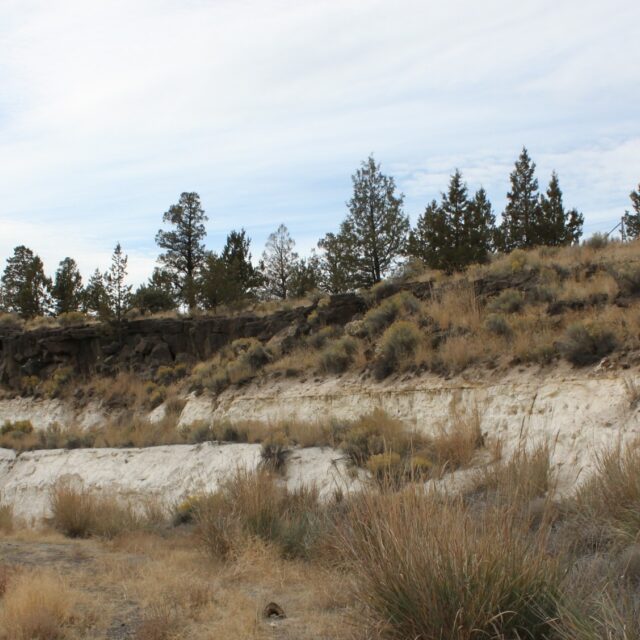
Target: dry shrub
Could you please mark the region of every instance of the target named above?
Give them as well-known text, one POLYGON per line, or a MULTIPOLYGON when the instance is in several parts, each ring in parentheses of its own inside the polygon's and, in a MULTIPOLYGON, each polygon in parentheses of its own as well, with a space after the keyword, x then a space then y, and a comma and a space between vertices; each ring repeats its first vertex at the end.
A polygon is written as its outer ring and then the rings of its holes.
POLYGON ((178 637, 178 633, 184 625, 184 621, 179 607, 167 598, 162 601, 151 605, 144 611, 143 618, 141 622, 136 630, 134 640, 171 640, 178 637))
POLYGON ((358 349, 358 344, 356 340, 349 336, 345 336, 335 341, 326 347, 320 354, 320 365, 325 372, 337 374, 346 371, 353 362, 358 349))
POLYGON ((353 422, 336 427, 342 438, 340 446, 355 465, 364 467, 371 456, 377 455, 389 452, 394 452, 404 456, 421 447, 425 440, 416 434, 409 433, 400 421, 391 417, 379 408, 353 422))
POLYGON ((487 305, 487 309, 492 312, 499 313, 505 313, 510 314, 520 311, 524 305, 524 297, 522 293, 513 289, 509 289, 501 292, 498 296, 487 305))
POLYGON ((24 321, 17 314, 0 312, 0 331, 5 330, 12 330, 16 331, 21 329, 24 325, 24 321))
POLYGON ((290 445, 285 433, 281 431, 276 431, 268 436, 263 442, 261 448, 261 464, 266 469, 278 473, 284 473, 287 459, 290 453, 290 445))
POLYGON ((59 576, 48 570, 25 571, 12 578, 10 586, 3 599, 0 614, 0 637, 9 640, 56 640, 66 638, 68 629, 80 620, 76 612, 81 597, 59 576))
POLYGON ((577 366, 584 366, 597 362, 610 353, 617 347, 617 340, 615 334, 606 326, 594 323, 584 323, 579 322, 569 325, 559 346, 561 354, 570 362, 577 366))
POLYGON ((441 504, 420 491, 407 491, 401 494, 366 494, 351 502, 347 525, 342 528, 337 552, 343 554, 354 581, 355 594, 360 604, 360 624, 374 637, 394 639, 409 638, 468 640, 479 638, 547 638, 550 630, 549 623, 556 615, 560 581, 557 565, 544 551, 545 540, 542 534, 534 536, 520 526, 519 521, 508 510, 494 511, 473 515, 458 502, 441 504))
POLYGON ((401 317, 418 313, 421 307, 420 303, 410 292, 402 292, 386 299, 378 306, 368 311, 364 318, 364 325, 367 331, 371 335, 377 335, 396 320, 401 317))
POLYGON ((0 500, 0 532, 9 533, 13 532, 13 527, 14 523, 13 518, 13 509, 12 505, 6 504, 0 500))
POLYGON ((381 379, 395 371, 407 368, 415 363, 415 356, 421 341, 421 334, 417 325, 409 321, 397 321, 386 330, 378 346, 378 351, 375 363, 375 371, 377 379, 381 379))
POLYGON ((157 509, 150 507, 145 510, 135 508, 130 504, 123 504, 114 497, 97 495, 87 489, 74 487, 71 482, 59 481, 52 489, 50 499, 52 515, 51 521, 54 527, 67 536, 84 538, 92 536, 112 538, 122 533, 143 529, 158 524, 159 513, 157 509))

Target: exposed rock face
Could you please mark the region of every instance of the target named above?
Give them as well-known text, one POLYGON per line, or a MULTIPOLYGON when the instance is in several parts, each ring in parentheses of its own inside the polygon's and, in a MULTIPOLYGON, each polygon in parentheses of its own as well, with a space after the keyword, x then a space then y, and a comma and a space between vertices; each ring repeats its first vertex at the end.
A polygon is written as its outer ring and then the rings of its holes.
POLYGON ((354 294, 330 297, 329 303, 321 307, 311 305, 277 312, 268 316, 245 315, 234 317, 210 317, 132 320, 123 322, 121 327, 102 324, 61 328, 44 328, 26 332, 11 330, 0 333, 0 382, 18 389, 21 378, 32 376, 44 378, 60 366, 71 366, 77 374, 112 373, 122 368, 140 371, 177 362, 190 362, 208 358, 222 347, 238 338, 256 338, 266 342, 284 330, 304 333, 309 331, 307 317, 315 310, 323 323, 346 323, 366 308, 365 300, 354 294))
MULTIPOLYGON (((167 508, 193 494, 216 490, 221 483, 238 469, 255 470, 260 460, 260 444, 232 444, 222 445, 206 443, 198 445, 180 445, 152 447, 143 449, 92 449, 36 451, 17 456, 11 451, 0 449, 0 492, 4 502, 13 505, 15 517, 35 522, 50 515, 49 501, 51 489, 58 480, 68 480, 89 490, 136 502, 147 499, 157 499, 167 508)), ((337 486, 345 490, 358 486, 359 481, 351 479, 346 469, 346 462, 339 452, 326 448, 311 448, 294 451, 288 460, 287 475, 283 480, 291 490, 303 484, 317 486, 321 496, 330 496, 337 486)))

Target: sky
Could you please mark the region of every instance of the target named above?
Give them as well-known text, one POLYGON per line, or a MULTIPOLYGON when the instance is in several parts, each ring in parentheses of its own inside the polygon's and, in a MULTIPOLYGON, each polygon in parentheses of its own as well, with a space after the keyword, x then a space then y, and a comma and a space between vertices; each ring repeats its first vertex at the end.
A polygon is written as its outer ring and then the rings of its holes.
POLYGON ((450 174, 458 167, 472 191, 484 185, 500 218, 513 164, 525 144, 536 165, 540 186, 545 189, 551 170, 557 170, 567 205, 585 213, 585 235, 611 229, 630 205, 629 193, 640 181, 640 3, 635 0, 447 0, 295 0, 0 0, 0 264, 22 243, 41 255, 50 274, 65 255, 76 258, 86 278, 95 268, 106 269, 117 241, 129 256, 130 281, 140 283, 150 275, 159 252, 154 240, 164 212, 186 191, 197 191, 209 218, 207 247, 219 251, 230 229, 246 228, 257 259, 269 233, 284 222, 304 256, 327 231, 335 231, 346 214, 352 175, 371 152, 405 195, 405 210, 414 223, 428 202, 445 190, 450 174))

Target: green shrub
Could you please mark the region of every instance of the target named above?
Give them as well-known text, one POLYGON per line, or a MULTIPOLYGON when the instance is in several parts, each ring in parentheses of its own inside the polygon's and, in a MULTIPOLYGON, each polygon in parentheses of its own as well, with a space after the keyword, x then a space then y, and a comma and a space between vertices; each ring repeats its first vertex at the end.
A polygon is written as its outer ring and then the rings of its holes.
POLYGON ((72 380, 74 373, 74 369, 70 366, 61 366, 56 369, 50 377, 43 382, 42 386, 42 390, 48 397, 53 398, 60 396, 63 392, 68 384, 72 380))
POLYGON ((339 327, 327 326, 329 327, 324 327, 312 334, 307 339, 307 344, 314 349, 321 349, 326 345, 328 341, 338 336, 340 331, 339 327))
POLYGON ((398 321, 386 330, 378 346, 378 354, 375 363, 376 376, 380 379, 399 369, 405 364, 412 364, 421 339, 421 332, 415 323, 407 321, 398 321))
POLYGON ((500 314, 492 313, 487 316, 484 322, 484 326, 486 330, 496 335, 508 337, 512 334, 512 330, 508 322, 504 316, 500 314))
POLYGON ((609 239, 608 235, 598 232, 596 232, 589 238, 584 241, 583 244, 588 247, 592 249, 599 250, 605 248, 609 243, 609 239))
POLYGON ((493 300, 487 305, 489 311, 501 313, 514 313, 521 310, 524 304, 524 296, 518 291, 511 289, 502 292, 493 300))
POLYGON ((365 327, 369 334, 374 335, 379 333, 394 322, 397 318, 403 315, 417 313, 420 309, 420 303, 411 293, 405 292, 401 292, 385 300, 378 306, 368 311, 363 320, 365 327))
POLYGON ((349 336, 344 336, 331 344, 324 349, 320 356, 320 367, 327 373, 337 374, 346 371, 353 362, 358 346, 357 341, 353 338, 349 336))
POLYGON ((171 366, 159 366, 156 372, 155 379, 159 384, 166 385, 170 384, 186 376, 188 371, 187 369, 187 365, 183 363, 179 363, 171 366))
POLYGON ((559 344, 560 353, 570 362, 577 366, 584 366, 597 362, 614 350, 618 344, 614 333, 605 327, 600 326, 596 324, 574 323, 567 328, 563 338, 559 344))

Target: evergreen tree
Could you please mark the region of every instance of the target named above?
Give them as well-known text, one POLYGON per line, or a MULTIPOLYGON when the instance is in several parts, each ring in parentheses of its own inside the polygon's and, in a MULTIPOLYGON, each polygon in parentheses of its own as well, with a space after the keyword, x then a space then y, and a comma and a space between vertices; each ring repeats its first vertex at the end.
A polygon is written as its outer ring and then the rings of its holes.
POLYGON ((242 228, 240 232, 232 231, 228 234, 225 245, 221 254, 221 259, 225 265, 226 276, 229 280, 233 290, 231 297, 236 300, 241 300, 250 297, 261 282, 260 275, 252 263, 250 248, 251 240, 246 235, 246 231, 242 228))
POLYGON ((469 219, 465 224, 468 241, 467 264, 488 262, 491 252, 495 250, 496 238, 495 216, 484 188, 479 188, 469 206, 469 219))
POLYGON ((260 267, 262 273, 265 294, 269 297, 274 297, 285 299, 291 296, 291 281, 299 259, 297 254, 294 250, 295 242, 291 237, 286 226, 281 224, 276 231, 269 236, 264 250, 260 267))
POLYGON ((469 200, 466 185, 463 181, 461 174, 457 169, 451 177, 447 193, 442 195, 442 202, 439 206, 435 200, 430 203, 418 220, 415 228, 411 234, 409 244, 409 254, 423 261, 428 267, 444 270, 448 273, 463 269, 470 264, 487 261, 489 253, 492 250, 495 232, 495 219, 484 189, 478 190, 473 200, 469 200))
POLYGON ((173 282, 170 276, 166 272, 156 268, 146 284, 140 285, 131 298, 131 306, 137 308, 143 312, 156 313, 164 311, 168 311, 176 308, 177 302, 175 294, 173 290, 173 282))
POLYGON ((558 176, 554 170, 545 195, 540 196, 540 215, 537 236, 539 245, 558 246, 569 245, 577 243, 582 234, 583 216, 575 209, 565 211, 563 203, 563 195, 559 185, 558 176))
POLYGON ((540 212, 540 206, 538 194, 538 182, 535 176, 535 164, 528 155, 527 150, 524 146, 513 171, 510 176, 511 188, 507 195, 507 204, 505 209, 499 235, 501 247, 504 251, 510 251, 517 248, 527 248, 541 244, 538 236, 540 212))
POLYGON ((15 247, 13 256, 7 259, 7 263, 2 277, 3 299, 3 304, 8 311, 17 313, 26 318, 30 318, 48 313, 50 309, 50 299, 51 279, 46 277, 41 259, 30 249, 22 245, 15 247))
POLYGON ((111 314, 115 319, 117 323, 121 322, 125 312, 130 308, 131 298, 131 285, 126 285, 127 267, 128 257, 122 251, 120 243, 118 242, 113 253, 110 267, 104 278, 107 297, 111 314))
POLYGON ((341 230, 349 233, 352 237, 343 239, 353 252, 354 272, 354 286, 370 286, 380 281, 389 271, 393 264, 405 251, 409 230, 409 221, 402 209, 404 196, 396 193, 395 183, 392 177, 385 176, 380 170, 380 166, 371 155, 352 176, 353 188, 353 195, 348 203, 349 213, 346 220, 347 226, 341 230))
POLYGON ((350 231, 346 222, 343 222, 339 234, 328 233, 318 243, 318 247, 323 251, 319 260, 319 284, 321 288, 333 294, 343 293, 353 289, 355 281, 354 270, 355 272, 354 261, 355 252, 353 235, 350 231))
POLYGON ((205 260, 205 250, 203 242, 206 235, 206 230, 204 224, 208 219, 201 205, 199 195, 194 192, 183 192, 177 204, 171 206, 163 216, 163 222, 173 225, 174 229, 169 231, 159 230, 156 236, 156 243, 166 251, 159 256, 159 260, 168 274, 170 274, 181 299, 190 309, 196 308, 197 287, 196 282, 199 270, 205 260))
POLYGON ((96 315, 102 320, 107 320, 110 316, 110 311, 109 298, 105 283, 105 278, 98 268, 96 269, 90 278, 84 291, 83 302, 83 308, 85 312, 91 313, 96 315))
POLYGON ((205 309, 215 309, 222 304, 227 305, 236 299, 237 289, 236 283, 229 281, 228 277, 227 265, 222 257, 213 252, 207 252, 205 256, 204 262, 200 270, 200 275, 198 281, 198 290, 199 300, 205 309))
POLYGON ((627 234, 633 239, 640 237, 640 183, 638 189, 630 193, 630 197, 632 205, 633 213, 626 211, 623 219, 627 234))
POLYGON ((409 255, 419 259, 426 265, 435 269, 447 269, 448 263, 448 243, 450 239, 450 230, 443 210, 435 199, 427 205, 423 214, 418 218, 415 229, 411 233, 409 241, 409 255))
POLYGON ((290 285, 291 296, 300 298, 321 287, 321 278, 320 259, 313 251, 308 260, 300 259, 294 266, 291 278, 290 285))
POLYGON ((54 283, 51 291, 54 302, 55 312, 57 315, 79 310, 81 306, 84 293, 82 285, 82 277, 75 261, 71 257, 66 257, 60 263, 57 271, 55 275, 54 283))

